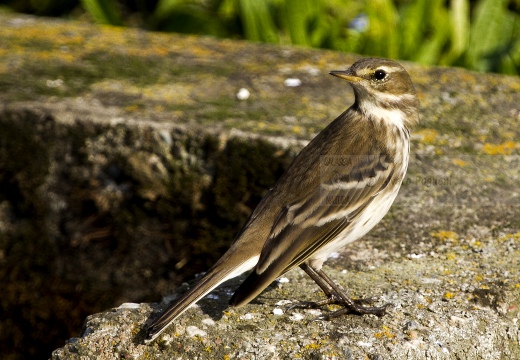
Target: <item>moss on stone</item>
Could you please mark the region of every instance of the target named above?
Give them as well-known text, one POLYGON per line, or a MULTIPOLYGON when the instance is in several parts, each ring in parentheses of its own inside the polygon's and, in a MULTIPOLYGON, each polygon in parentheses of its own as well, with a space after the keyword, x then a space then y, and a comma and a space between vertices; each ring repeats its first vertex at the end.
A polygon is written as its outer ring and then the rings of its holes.
MULTIPOLYGON (((272 186, 304 143, 353 103, 350 86, 327 75, 330 70, 343 69, 359 57, 335 52, 147 32, 12 15, 0 16, 0 272, 6 295, 2 297, 1 344, 28 358, 46 353, 79 330, 86 315, 127 301, 154 301, 210 266, 225 249, 261 197, 272 186), (297 77, 303 82, 298 88, 285 87, 284 79, 297 77), (235 99, 239 88, 247 88, 251 94, 248 100, 235 99), (31 334, 33 341, 24 341, 24 334, 31 334)), ((406 348, 414 336, 423 336, 429 356, 439 349, 429 339, 449 332, 425 329, 400 331, 406 322, 426 318, 438 324, 469 311, 480 324, 477 328, 454 325, 456 329, 479 332, 478 344, 455 343, 453 353, 479 355, 481 340, 489 341, 492 351, 501 348, 513 359, 518 350, 506 333, 514 334, 515 310, 503 311, 505 305, 519 306, 518 266, 513 260, 518 254, 516 237, 520 224, 518 215, 519 119, 520 88, 518 78, 404 64, 415 82, 422 105, 420 126, 412 133, 412 156, 407 179, 388 217, 363 240, 345 249, 347 278, 342 280, 341 269, 333 268, 333 276, 357 296, 381 296, 403 304, 403 311, 382 320, 350 317, 335 323, 304 325, 272 315, 270 309, 281 299, 315 300, 315 287, 297 273, 297 286, 278 288, 276 284, 248 308, 231 309, 209 338, 190 339, 181 331, 202 316, 195 311, 179 322, 174 344, 183 350, 208 356, 252 355, 263 349, 278 349, 281 354, 325 357, 331 354, 351 354, 352 358, 378 355, 357 343, 377 342, 379 349, 406 348), (217 345, 223 330, 243 329, 227 333, 232 351, 217 345), (430 235, 444 231, 458 234, 457 242, 430 235), (261 314, 261 321, 239 318, 249 312, 261 314), (323 330, 331 341, 317 341, 323 330), (492 335, 484 333, 486 326, 498 329, 492 335), (283 339, 269 341, 279 331, 283 339)), ((115 342, 124 348, 121 357, 136 351, 153 356, 158 352, 109 337, 95 344, 86 336, 62 350, 67 354, 96 354, 104 350, 113 355, 115 342)), ((126 324, 118 335, 137 330, 150 312, 148 305, 124 318, 117 312, 90 317, 86 327, 126 324)), ((226 287, 219 301, 204 299, 202 308, 218 318, 225 308, 226 287)))

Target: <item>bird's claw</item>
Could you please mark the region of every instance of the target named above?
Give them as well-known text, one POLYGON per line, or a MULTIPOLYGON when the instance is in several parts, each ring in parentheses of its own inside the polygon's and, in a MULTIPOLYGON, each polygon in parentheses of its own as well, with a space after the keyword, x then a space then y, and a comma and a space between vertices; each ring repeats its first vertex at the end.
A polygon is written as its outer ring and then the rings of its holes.
POLYGON ((346 314, 351 314, 362 315, 369 314, 381 317, 385 315, 388 307, 393 305, 389 303, 379 307, 362 306, 362 304, 367 304, 373 302, 374 298, 360 299, 352 300, 350 303, 333 295, 323 300, 315 302, 306 301, 295 304, 288 307, 285 311, 290 311, 296 309, 313 309, 320 308, 326 305, 334 304, 343 306, 343 308, 326 314, 322 314, 313 319, 313 321, 320 320, 328 320, 346 314))

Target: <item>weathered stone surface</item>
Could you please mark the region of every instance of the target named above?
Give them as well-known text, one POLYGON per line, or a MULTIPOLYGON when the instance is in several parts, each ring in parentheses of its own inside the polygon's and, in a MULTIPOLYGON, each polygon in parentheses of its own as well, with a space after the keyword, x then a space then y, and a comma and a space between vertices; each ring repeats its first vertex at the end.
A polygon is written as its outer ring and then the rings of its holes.
MULTIPOLYGON (((63 340, 78 331, 84 315, 124 303, 156 300, 211 264, 222 253, 264 192, 276 181, 300 147, 354 100, 347 84, 326 75, 329 70, 346 68, 356 57, 340 53, 161 34, 15 16, 0 15, 0 277, 3 289, 0 340, 3 348, 14 349, 11 357, 36 355, 50 338, 63 340), (252 96, 242 102, 235 97, 240 88, 247 88, 252 96), (299 78, 303 83, 296 88, 283 85, 287 78, 299 78)), ((286 274, 290 282, 276 284, 245 308, 227 309, 225 303, 237 282, 231 282, 183 316, 158 342, 144 347, 140 330, 152 311, 151 305, 129 306, 88 317, 81 335, 53 353, 52 358, 246 358, 432 358, 510 359, 520 357, 518 319, 520 284, 519 248, 520 82, 518 78, 405 64, 417 87, 422 104, 422 122, 414 134, 409 175, 395 206, 375 230, 332 260, 326 270, 356 297, 374 296, 378 304, 389 302, 395 305, 384 319, 347 316, 329 321, 311 321, 317 314, 297 310, 278 316, 272 313, 282 300, 314 300, 322 295, 299 270, 286 274)))

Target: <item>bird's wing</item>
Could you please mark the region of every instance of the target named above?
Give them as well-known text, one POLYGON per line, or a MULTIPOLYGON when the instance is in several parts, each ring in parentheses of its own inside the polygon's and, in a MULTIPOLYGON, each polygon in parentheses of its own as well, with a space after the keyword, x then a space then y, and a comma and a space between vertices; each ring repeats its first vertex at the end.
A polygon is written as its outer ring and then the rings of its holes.
MULTIPOLYGON (((334 166, 334 171, 323 171, 318 185, 312 189, 313 194, 302 194, 297 199, 281 209, 273 225, 269 236, 261 252, 259 260, 255 269, 236 291, 230 301, 231 305, 241 305, 247 303, 275 279, 287 271, 303 262, 336 237, 350 225, 371 202, 390 182, 394 173, 395 167, 388 155, 366 155, 342 157, 335 157, 339 162, 336 166, 332 160, 330 166, 334 166), (344 161, 351 162, 347 164, 340 163, 344 161)), ((321 159, 321 166, 326 166, 325 159, 321 159)))
POLYGON ((332 172, 327 169, 323 169, 319 188, 313 189, 314 193, 303 201, 290 204, 282 209, 272 228, 271 232, 263 248, 255 271, 260 274, 270 267, 276 268, 280 274, 301 263, 333 239, 351 223, 373 199, 376 195, 388 185, 394 171, 394 166, 386 154, 373 155, 339 156, 330 157, 327 166, 327 157, 321 159, 321 167, 333 167, 332 172))

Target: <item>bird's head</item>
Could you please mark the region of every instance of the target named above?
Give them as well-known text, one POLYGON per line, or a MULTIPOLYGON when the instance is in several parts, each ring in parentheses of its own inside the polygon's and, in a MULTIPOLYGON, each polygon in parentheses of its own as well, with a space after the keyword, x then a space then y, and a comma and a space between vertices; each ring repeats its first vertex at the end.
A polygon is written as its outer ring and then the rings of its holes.
POLYGON ((408 127, 414 125, 418 120, 417 110, 419 103, 415 90, 409 75, 401 65, 394 61, 386 59, 374 58, 365 58, 354 63, 349 69, 342 71, 331 71, 330 74, 349 81, 354 89, 357 107, 368 116, 382 117, 390 111, 398 116, 402 114, 404 125, 408 127))

